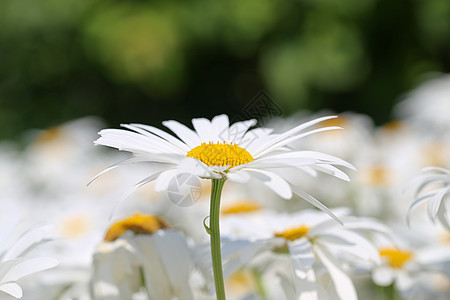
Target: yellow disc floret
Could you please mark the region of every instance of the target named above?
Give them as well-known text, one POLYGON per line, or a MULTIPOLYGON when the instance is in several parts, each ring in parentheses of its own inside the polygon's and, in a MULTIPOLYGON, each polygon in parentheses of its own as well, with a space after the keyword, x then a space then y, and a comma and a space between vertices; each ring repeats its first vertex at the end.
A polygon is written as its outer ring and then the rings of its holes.
POLYGON ((167 222, 155 216, 149 215, 144 215, 137 213, 137 214, 119 221, 112 225, 107 232, 104 240, 110 242, 115 240, 127 231, 131 231, 137 234, 151 234, 161 229, 170 228, 167 222))
POLYGON ((384 257, 392 268, 401 268, 407 261, 411 259, 413 255, 411 252, 407 251, 400 250, 395 248, 382 248, 380 249, 379 250, 380 256, 384 257))
POLYGON ((247 201, 241 201, 227 207, 222 210, 222 214, 225 215, 236 214, 249 213, 261 210, 261 206, 258 204, 253 202, 247 201))
POLYGON ((288 240, 293 241, 300 238, 305 237, 310 229, 310 227, 302 225, 303 226, 301 226, 290 228, 282 232, 279 232, 275 233, 275 237, 281 237, 288 240))
POLYGON ((209 166, 230 166, 230 168, 250 162, 254 160, 253 158, 247 150, 238 146, 237 144, 216 143, 208 142, 210 143, 203 143, 189 151, 186 156, 196 158, 204 163, 209 166))

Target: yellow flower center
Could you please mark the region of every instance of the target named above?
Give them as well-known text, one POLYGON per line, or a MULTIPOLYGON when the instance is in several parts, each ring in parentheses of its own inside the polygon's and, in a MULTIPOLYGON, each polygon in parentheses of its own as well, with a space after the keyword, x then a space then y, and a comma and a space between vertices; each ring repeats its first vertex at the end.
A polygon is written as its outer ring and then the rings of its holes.
POLYGON ((428 166, 436 166, 445 167, 447 159, 448 147, 444 144, 440 142, 434 142, 424 146, 422 154, 420 158, 421 158, 421 162, 423 167, 428 166))
POLYGON ((320 127, 337 126, 342 127, 346 127, 349 121, 348 118, 347 118, 343 116, 337 116, 339 117, 330 119, 320 122, 320 127))
POLYGON ((74 215, 64 220, 59 229, 62 236, 66 238, 77 238, 84 235, 86 233, 87 233, 92 226, 92 221, 88 216, 82 215, 74 215))
POLYGON ((243 297, 254 291, 256 287, 255 277, 251 271, 244 269, 240 269, 232 274, 226 278, 225 282, 226 290, 229 291, 234 295, 243 297))
POLYGON ((46 130, 41 133, 36 137, 35 142, 39 144, 44 144, 50 142, 52 142, 58 140, 63 134, 61 129, 57 127, 53 127, 46 130))
POLYGON ((247 201, 242 201, 229 206, 223 209, 222 212, 223 215, 237 214, 254 212, 260 210, 261 206, 258 204, 253 202, 247 201))
POLYGON ((404 251, 394 248, 381 248, 383 249, 379 249, 379 251, 380 255, 388 260, 389 265, 393 268, 401 268, 407 261, 411 259, 413 255, 412 253, 408 251, 404 251))
POLYGON ((383 129, 388 131, 391 132, 397 131, 403 129, 406 125, 404 122, 400 121, 392 121, 383 125, 382 128, 383 129))
POLYGON ((204 163, 209 166, 225 166, 229 165, 230 168, 253 161, 254 159, 246 149, 240 147, 236 144, 216 143, 209 142, 208 144, 204 143, 192 149, 188 152, 186 156, 196 158, 204 163))
POLYGON ((310 229, 310 227, 302 225, 303 226, 301 226, 290 228, 282 232, 279 232, 275 233, 275 237, 281 237, 288 240, 293 241, 300 238, 305 237, 310 229))
POLYGON ((377 187, 388 186, 392 181, 393 180, 391 171, 386 167, 382 165, 371 165, 373 166, 369 166, 362 170, 362 172, 363 180, 366 185, 373 186, 377 187))
POLYGON ((137 213, 137 214, 119 221, 112 225, 107 232, 105 236, 104 240, 110 242, 115 240, 118 238, 128 230, 133 232, 136 234, 151 234, 161 229, 170 228, 167 222, 155 216, 149 215, 144 215, 137 213))

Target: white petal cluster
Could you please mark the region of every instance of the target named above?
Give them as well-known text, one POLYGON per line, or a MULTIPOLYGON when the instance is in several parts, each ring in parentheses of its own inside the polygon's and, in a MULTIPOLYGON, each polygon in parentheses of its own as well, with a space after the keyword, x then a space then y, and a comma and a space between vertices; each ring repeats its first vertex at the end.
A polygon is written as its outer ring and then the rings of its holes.
POLYGON ((167 121, 162 124, 172 131, 178 138, 151 126, 139 124, 122 125, 131 130, 109 129, 100 131, 101 136, 94 144, 107 146, 132 153, 133 157, 126 161, 112 166, 98 175, 104 174, 104 172, 124 164, 146 162, 150 173, 147 177, 135 185, 135 189, 151 181, 155 181, 155 191, 166 191, 170 183, 177 175, 189 173, 199 177, 212 179, 225 178, 233 182, 246 183, 253 178, 259 181, 285 199, 290 199, 295 193, 308 202, 325 211, 340 222, 323 204, 297 186, 292 178, 299 174, 321 172, 331 175, 344 180, 349 180, 348 176, 335 166, 355 169, 350 163, 333 156, 314 151, 294 151, 286 147, 291 143, 313 134, 342 128, 335 126, 330 126, 312 129, 315 124, 337 117, 331 116, 318 118, 299 125, 281 134, 273 134, 271 129, 265 128, 249 129, 256 124, 255 120, 237 122, 231 125, 226 115, 215 116, 211 121, 201 118, 192 120, 195 131, 175 121, 167 121), (250 162, 235 166, 224 166, 208 165, 198 159, 186 156, 189 151, 204 143, 214 143, 237 144, 248 152, 254 160, 250 162))
POLYGON ((49 240, 49 227, 42 225, 27 228, 21 223, 10 220, 10 223, 2 222, 0 230, 0 292, 8 294, 16 298, 21 298, 24 294, 18 282, 22 278, 35 273, 55 267, 59 262, 51 257, 37 256, 32 254, 33 248, 49 240))
POLYGON ((433 222, 438 221, 446 228, 450 231, 450 212, 448 208, 449 203, 450 183, 450 170, 436 167, 430 167, 422 170, 422 174, 416 177, 414 180, 418 185, 415 191, 416 200, 412 203, 408 212, 408 222, 410 222, 410 214, 421 204, 427 201, 428 213, 429 217, 433 222))
POLYGON ((168 230, 160 230, 150 235, 136 235, 128 232, 115 241, 101 243, 94 254, 92 280, 92 298, 100 300, 133 299, 143 286, 149 300, 168 299, 175 297, 188 300, 193 299, 193 293, 189 284, 189 279, 192 267, 192 254, 182 234, 168 230))

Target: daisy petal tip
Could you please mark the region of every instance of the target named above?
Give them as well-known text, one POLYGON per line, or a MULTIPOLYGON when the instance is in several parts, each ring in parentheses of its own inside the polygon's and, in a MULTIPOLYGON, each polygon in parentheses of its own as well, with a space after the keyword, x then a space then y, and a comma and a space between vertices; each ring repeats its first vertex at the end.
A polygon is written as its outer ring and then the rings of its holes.
POLYGON ((358 171, 356 167, 353 165, 349 163, 344 166, 354 171, 358 171))
POLYGON ((278 190, 277 193, 279 196, 286 200, 291 200, 293 196, 292 190, 288 190, 282 191, 278 190))

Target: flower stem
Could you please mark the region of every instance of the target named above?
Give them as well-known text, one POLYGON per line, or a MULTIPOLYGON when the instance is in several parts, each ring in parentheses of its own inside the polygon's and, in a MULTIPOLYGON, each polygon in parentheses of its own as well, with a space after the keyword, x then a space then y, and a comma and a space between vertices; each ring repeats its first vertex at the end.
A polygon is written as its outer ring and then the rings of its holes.
POLYGON ((210 235, 211 253, 213 270, 216 294, 217 300, 225 300, 225 294, 223 276, 222 265, 221 252, 220 229, 219 224, 220 208, 220 204, 222 189, 226 179, 212 179, 211 197, 210 210, 210 235))
POLYGON ((397 298, 396 292, 395 288, 394 283, 390 285, 386 287, 385 286, 386 299, 389 300, 396 300, 397 298))

